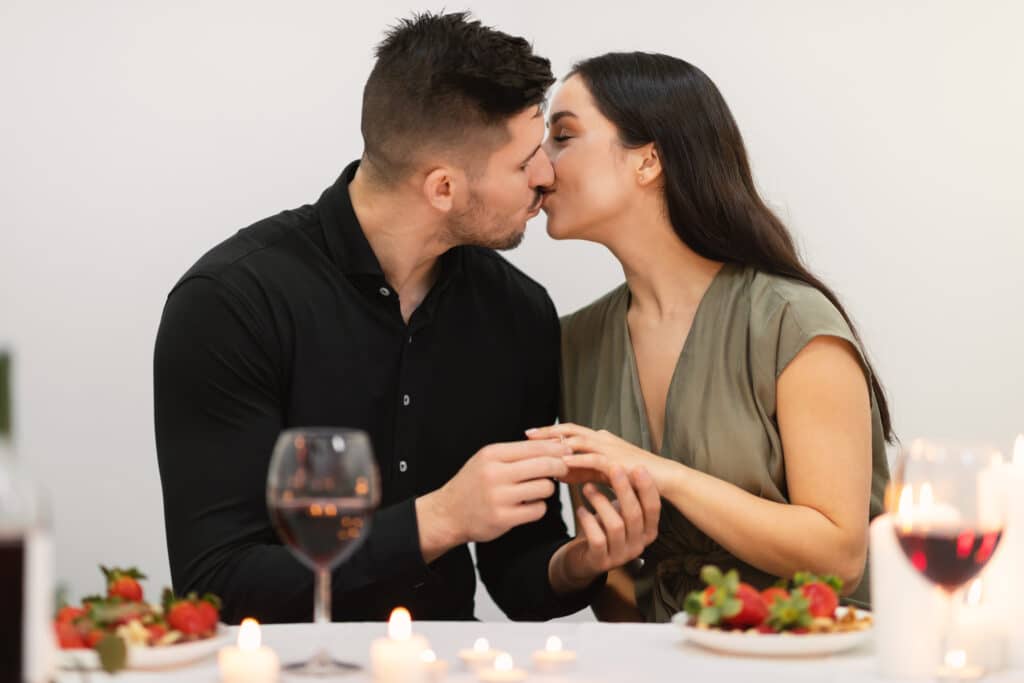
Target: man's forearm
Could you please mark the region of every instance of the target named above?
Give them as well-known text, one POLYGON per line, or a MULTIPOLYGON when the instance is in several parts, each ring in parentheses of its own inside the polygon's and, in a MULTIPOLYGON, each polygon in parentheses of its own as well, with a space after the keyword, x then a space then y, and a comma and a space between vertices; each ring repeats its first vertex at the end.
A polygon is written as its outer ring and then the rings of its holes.
POLYGON ((453 517, 445 502, 443 494, 438 490, 415 499, 415 506, 420 546, 425 564, 430 564, 452 549, 468 542, 463 536, 453 521, 453 517))
POLYGON ((574 567, 580 564, 573 561, 573 555, 581 552, 586 543, 585 539, 577 538, 562 546, 552 555, 548 567, 548 579, 552 589, 556 594, 565 595, 581 591, 589 587, 600 574, 574 571, 574 567))

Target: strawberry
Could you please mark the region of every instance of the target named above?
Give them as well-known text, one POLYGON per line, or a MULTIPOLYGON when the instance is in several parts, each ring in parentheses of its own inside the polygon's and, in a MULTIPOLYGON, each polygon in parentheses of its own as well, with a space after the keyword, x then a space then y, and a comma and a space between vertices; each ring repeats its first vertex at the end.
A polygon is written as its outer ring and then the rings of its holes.
POLYGON ((147 626, 148 636, 148 645, 156 645, 159 640, 165 636, 168 630, 164 625, 157 623, 147 626))
POLYGON ((774 632, 789 631, 795 633, 805 633, 813 618, 808 609, 808 602, 799 589, 795 589, 788 595, 778 597, 770 604, 768 617, 765 623, 774 632))
POLYGON ((126 569, 114 568, 109 569, 100 565, 107 582, 107 597, 118 597, 131 602, 137 602, 143 600, 143 592, 138 580, 147 578, 134 567, 126 569))
POLYGON ((85 614, 85 609, 69 606, 63 606, 58 612, 56 619, 57 623, 71 623, 85 614))
POLYGON ((839 602, 838 594, 842 586, 842 581, 834 576, 819 577, 806 572, 798 572, 794 577, 794 584, 808 601, 810 614, 814 617, 833 617, 839 602))
POLYGON ((60 649, 71 649, 84 648, 85 644, 81 636, 76 627, 69 622, 58 621, 54 624, 60 649))
POLYGON ((194 602, 184 600, 175 602, 167 614, 167 621, 170 627, 181 632, 186 635, 198 635, 206 631, 206 619, 194 602))
POLYGON ((106 632, 98 628, 93 628, 84 638, 86 647, 95 648, 98 643, 107 635, 106 632))
POLYGON ((768 609, 777 599, 788 599, 790 594, 787 590, 777 586, 774 586, 761 591, 761 597, 763 601, 768 609))
POLYGON ((736 598, 740 600, 742 604, 741 608, 737 614, 731 616, 725 615, 723 620, 726 625, 736 628, 748 628, 757 626, 765 620, 768 614, 768 610, 758 591, 747 583, 740 583, 736 591, 736 598))
POLYGON ((216 630, 217 625, 219 618, 219 613, 217 608, 214 604, 204 598, 197 603, 197 608, 204 625, 203 632, 212 632, 216 630))
POLYGON ((717 567, 709 565, 701 569, 701 577, 709 586, 701 592, 695 591, 687 596, 684 609, 700 623, 707 625, 720 625, 733 628, 745 628, 756 627, 764 621, 768 614, 768 610, 757 590, 748 584, 740 583, 738 572, 734 569, 723 574, 717 567))

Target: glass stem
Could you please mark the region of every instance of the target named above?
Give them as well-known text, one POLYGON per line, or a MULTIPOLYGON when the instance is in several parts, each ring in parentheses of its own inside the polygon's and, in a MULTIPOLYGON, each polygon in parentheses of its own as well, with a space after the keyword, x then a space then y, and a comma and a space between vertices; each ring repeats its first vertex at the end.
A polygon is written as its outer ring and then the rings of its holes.
POLYGON ((326 568, 318 568, 316 571, 314 605, 314 624, 327 624, 331 622, 331 577, 330 570, 326 568))

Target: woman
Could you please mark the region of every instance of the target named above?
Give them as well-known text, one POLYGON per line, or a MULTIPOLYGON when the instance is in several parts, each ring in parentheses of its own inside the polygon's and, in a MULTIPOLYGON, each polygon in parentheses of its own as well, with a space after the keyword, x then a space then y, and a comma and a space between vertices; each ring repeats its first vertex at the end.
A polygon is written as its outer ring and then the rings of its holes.
MULTIPOLYGON (((652 474, 664 502, 657 540, 645 552, 642 567, 612 571, 604 596, 593 606, 599 618, 665 621, 682 608, 686 593, 700 587, 699 570, 706 563, 739 570, 743 578, 761 589, 800 570, 840 576, 849 602, 868 604, 866 565, 869 519, 880 512, 888 473, 884 445, 893 435, 885 395, 851 322, 835 295, 801 263, 788 232, 757 194, 739 131, 719 91, 703 72, 682 60, 659 54, 607 54, 577 64, 551 103, 546 151, 554 164, 555 182, 544 201, 550 235, 556 239, 584 239, 605 245, 621 262, 627 282, 563 321, 563 424, 531 431, 530 438, 564 438, 576 454, 567 458, 576 479, 606 479, 643 466, 652 474)), ((573 489, 578 525, 595 525, 609 502, 592 483, 573 489), (580 507, 582 493, 591 508, 580 507)))

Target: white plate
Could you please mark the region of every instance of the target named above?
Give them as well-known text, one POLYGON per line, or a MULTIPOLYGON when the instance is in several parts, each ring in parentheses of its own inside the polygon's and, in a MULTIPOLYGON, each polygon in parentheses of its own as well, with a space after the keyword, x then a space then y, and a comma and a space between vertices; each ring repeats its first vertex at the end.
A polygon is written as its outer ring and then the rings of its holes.
MULTIPOLYGON (((681 626, 686 640, 702 647, 724 653, 757 656, 803 656, 832 654, 854 648, 868 641, 872 634, 872 628, 851 632, 820 634, 767 634, 697 628, 688 624, 689 616, 683 611, 673 616, 672 622, 681 626)), ((841 607, 837 609, 837 615, 841 615, 849 608, 841 607)), ((857 610, 858 616, 868 616, 868 612, 857 610)))
MULTIPOLYGON (((213 637, 191 642, 158 647, 128 646, 126 669, 138 670, 163 669, 190 664, 215 654, 219 649, 229 643, 230 637, 226 626, 221 624, 213 637)), ((80 670, 100 670, 99 655, 92 649, 61 649, 59 653, 58 663, 61 669, 80 670)))

